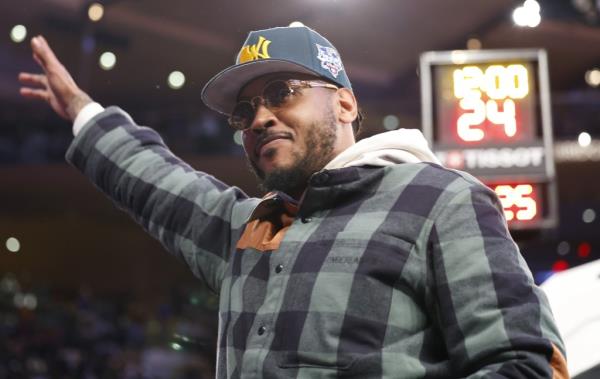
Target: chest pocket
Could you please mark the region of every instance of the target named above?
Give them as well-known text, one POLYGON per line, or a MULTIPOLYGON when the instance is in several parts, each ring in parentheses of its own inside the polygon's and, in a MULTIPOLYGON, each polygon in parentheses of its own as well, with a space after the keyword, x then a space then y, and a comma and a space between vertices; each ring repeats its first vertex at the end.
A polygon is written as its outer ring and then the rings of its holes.
POLYGON ((345 231, 338 234, 329 251, 323 259, 318 272, 292 274, 286 292, 287 304, 294 304, 294 312, 282 313, 280 336, 285 342, 279 365, 283 368, 306 367, 318 367, 345 370, 352 368, 358 362, 373 359, 375 365, 383 346, 396 285, 413 247, 411 243, 389 235, 345 231))

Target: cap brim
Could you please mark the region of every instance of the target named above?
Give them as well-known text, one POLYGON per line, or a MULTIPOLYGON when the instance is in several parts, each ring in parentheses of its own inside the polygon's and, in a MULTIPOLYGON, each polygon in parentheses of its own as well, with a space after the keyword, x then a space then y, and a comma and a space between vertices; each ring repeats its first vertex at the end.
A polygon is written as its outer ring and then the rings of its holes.
POLYGON ((237 98, 242 87, 254 79, 267 74, 282 72, 292 72, 320 76, 320 74, 301 65, 284 60, 276 59, 264 59, 244 63, 227 68, 216 75, 206 84, 202 91, 201 98, 204 103, 210 108, 218 112, 225 114, 229 114, 237 102, 237 98))

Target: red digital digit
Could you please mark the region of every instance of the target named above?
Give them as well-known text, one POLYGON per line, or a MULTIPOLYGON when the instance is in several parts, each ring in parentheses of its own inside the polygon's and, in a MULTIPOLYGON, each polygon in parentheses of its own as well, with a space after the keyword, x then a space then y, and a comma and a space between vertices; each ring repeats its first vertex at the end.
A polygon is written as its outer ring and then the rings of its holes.
POLYGON ((504 184, 494 186, 493 188, 499 198, 504 210, 507 221, 529 221, 535 219, 538 214, 538 209, 537 192, 534 186, 530 184, 525 184, 509 185, 504 184))

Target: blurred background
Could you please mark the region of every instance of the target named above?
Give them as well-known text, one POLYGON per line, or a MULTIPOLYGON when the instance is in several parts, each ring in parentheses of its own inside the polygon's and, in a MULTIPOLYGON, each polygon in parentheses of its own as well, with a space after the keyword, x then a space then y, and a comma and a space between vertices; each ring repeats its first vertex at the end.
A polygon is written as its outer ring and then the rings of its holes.
POLYGON ((526 17, 516 9, 526 6, 522 0, 257 0, 253 1, 127 0, 3 0, 0 4, 0 378, 184 378, 214 377, 217 299, 179 263, 64 162, 64 154, 72 138, 71 124, 54 115, 45 104, 27 102, 19 96, 18 72, 39 70, 31 56, 29 39, 42 33, 81 87, 104 106, 117 105, 129 112, 138 123, 157 129, 174 152, 195 167, 259 197, 256 181, 247 169, 239 136, 227 127, 225 118, 208 110, 200 101, 201 88, 211 76, 232 63, 248 31, 300 22, 319 31, 339 49, 366 118, 362 137, 399 128, 421 128, 419 55, 427 51, 542 48, 548 53, 559 220, 558 227, 514 235, 538 283, 559 272, 600 259, 600 175, 600 106, 600 2, 595 0, 527 0, 528 6, 539 10, 526 17))

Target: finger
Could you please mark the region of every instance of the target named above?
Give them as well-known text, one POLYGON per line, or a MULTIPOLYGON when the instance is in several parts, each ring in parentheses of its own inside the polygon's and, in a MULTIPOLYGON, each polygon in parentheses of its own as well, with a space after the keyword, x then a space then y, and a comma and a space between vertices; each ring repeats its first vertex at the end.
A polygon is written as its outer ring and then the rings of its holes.
POLYGON ((21 72, 18 77, 19 81, 23 84, 36 86, 40 86, 47 87, 48 83, 47 81, 47 77, 45 75, 37 74, 27 73, 21 72))
POLYGON ((43 54, 41 44, 38 36, 31 38, 31 46, 33 54, 33 57, 37 63, 45 69, 45 62, 42 56, 43 54))
POLYGON ((39 64, 46 69, 50 65, 59 63, 59 61, 43 36, 37 36, 32 38, 31 43, 32 48, 34 55, 34 57, 39 64))
POLYGON ((34 59, 37 63, 44 71, 45 72, 47 72, 47 70, 42 61, 38 56, 38 55, 34 53, 33 56, 34 59))
POLYGON ((49 97, 50 96, 48 91, 43 89, 39 89, 24 87, 23 86, 20 90, 20 94, 24 97, 31 99, 35 99, 39 100, 48 101, 49 97))

